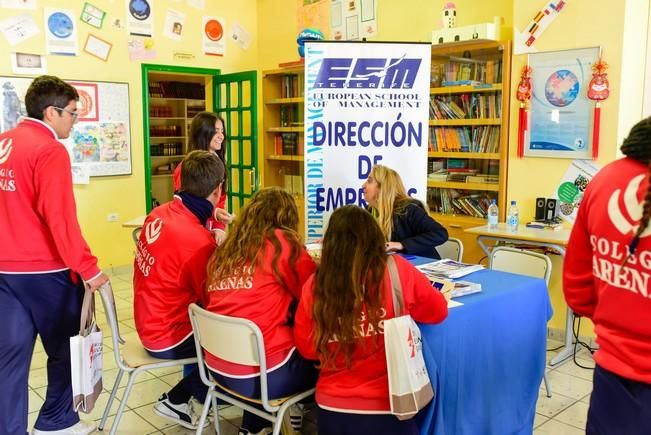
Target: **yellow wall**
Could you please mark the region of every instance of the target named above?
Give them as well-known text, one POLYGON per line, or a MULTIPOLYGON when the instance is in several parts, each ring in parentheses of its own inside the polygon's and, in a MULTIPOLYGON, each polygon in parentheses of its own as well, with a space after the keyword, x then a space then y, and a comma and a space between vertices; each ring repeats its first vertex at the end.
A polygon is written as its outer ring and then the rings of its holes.
MULTIPOLYGON (((77 21, 80 55, 75 57, 47 55, 48 73, 66 79, 125 82, 129 83, 131 132, 132 176, 94 177, 88 186, 75 186, 79 220, 85 236, 103 268, 128 264, 133 261, 130 231, 121 227, 121 222, 145 214, 144 163, 140 63, 129 61, 127 49, 127 28, 117 29, 110 24, 117 18, 125 22, 125 1, 89 1, 108 12, 102 28, 98 29, 77 21), (85 53, 81 50, 89 32, 113 43, 113 47, 107 63, 85 53), (107 213, 119 213, 120 222, 113 223, 107 222, 107 213)), ((190 6, 184 1, 156 0, 154 12, 155 24, 154 33, 157 58, 144 62, 159 64, 188 66, 219 69, 224 73, 256 69, 258 65, 257 10, 256 0, 206 0, 206 11, 202 12, 190 6), (227 41, 226 54, 223 58, 201 55, 201 17, 205 14, 224 18, 227 41), (162 30, 168 7, 185 14, 185 27, 181 41, 172 41, 163 36, 162 30), (235 20, 251 33, 252 43, 248 50, 244 52, 227 34, 235 20), (195 59, 179 61, 173 57, 175 50, 195 54, 195 59)), ((74 17, 79 17, 84 0, 40 0, 36 11, 28 11, 41 30, 39 34, 14 47, 10 46, 4 38, 0 36, 0 75, 12 75, 8 54, 13 51, 45 54, 43 7, 54 7, 74 10, 74 17)), ((0 12, 0 20, 26 12, 3 8, 0 12)))

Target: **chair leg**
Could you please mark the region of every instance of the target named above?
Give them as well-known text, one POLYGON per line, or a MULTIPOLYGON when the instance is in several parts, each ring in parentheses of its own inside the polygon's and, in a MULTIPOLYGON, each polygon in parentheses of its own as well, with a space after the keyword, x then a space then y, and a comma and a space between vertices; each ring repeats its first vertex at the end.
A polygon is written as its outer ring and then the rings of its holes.
POLYGON ((127 400, 135 381, 136 376, 139 372, 136 370, 130 373, 127 385, 119 407, 110 430, 110 435, 115 435, 123 412, 126 407, 127 400))
POLYGON ((285 412, 290 408, 289 400, 281 405, 276 414, 276 418, 273 424, 273 430, 272 435, 279 435, 281 431, 283 424, 285 412))
POLYGON ((211 396, 210 392, 209 390, 204 401, 203 406, 202 412, 197 427, 196 431, 196 435, 200 435, 202 434, 206 418, 210 408, 211 396))
POLYGON ((212 401, 212 405, 214 413, 214 417, 215 433, 218 435, 220 435, 220 429, 219 412, 217 404, 216 396, 213 395, 209 393, 207 394, 210 394, 212 401))
POLYGON ((121 368, 119 371, 110 394, 108 401, 98 428, 102 432, 104 428, 114 400, 117 394, 118 389, 124 372, 121 368))
POLYGON ((546 394, 548 398, 551 398, 552 396, 550 384, 547 375, 547 374, 545 371, 543 378, 546 390, 546 394))

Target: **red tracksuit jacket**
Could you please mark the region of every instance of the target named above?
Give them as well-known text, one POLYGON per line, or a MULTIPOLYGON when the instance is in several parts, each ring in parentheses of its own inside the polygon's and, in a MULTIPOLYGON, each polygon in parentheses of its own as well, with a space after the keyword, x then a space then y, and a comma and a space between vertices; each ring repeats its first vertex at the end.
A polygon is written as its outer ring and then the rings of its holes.
POLYGON ((621 267, 642 214, 642 207, 648 184, 647 166, 628 157, 608 164, 591 180, 585 192, 569 241, 564 264, 563 287, 568 305, 578 314, 592 319, 600 348, 594 355, 595 361, 602 367, 623 377, 651 384, 651 237, 651 227, 647 227, 640 240, 636 251, 625 267, 621 267))
MULTIPOLYGON (((218 314, 249 319, 260 328, 264 339, 268 370, 283 364, 295 348, 292 333, 292 327, 288 324, 291 301, 299 299, 302 286, 315 270, 316 265, 305 249, 301 248, 300 254, 293 268, 289 262, 290 248, 281 230, 276 230, 275 233, 281 243, 281 251, 277 265, 283 283, 278 282, 273 273, 272 264, 274 249, 270 241, 266 241, 263 247, 262 262, 253 268, 245 267, 238 275, 209 284, 207 309, 218 314)), ((207 353, 206 358, 207 365, 214 371, 232 377, 251 377, 259 374, 259 369, 255 367, 230 364, 207 353)))
POLYGON ((17 273, 44 273, 68 269, 75 271, 87 282, 101 273, 97 263, 81 233, 76 214, 76 206, 73 194, 70 157, 66 149, 57 139, 55 132, 46 124, 36 119, 26 118, 15 128, 0 135, 0 229, 0 272, 17 273))
MULTIPOLYGON (((388 380, 382 324, 381 319, 378 331, 369 328, 364 314, 361 323, 366 336, 360 337, 352 355, 352 366, 347 368, 343 354, 338 355, 334 369, 331 364, 321 369, 316 388, 316 402, 322 408, 338 412, 353 413, 371 413, 375 414, 390 413, 388 380)), ((428 279, 405 259, 396 254, 395 258, 403 291, 405 314, 409 313, 415 321, 426 323, 439 323, 447 317, 447 301, 437 290, 433 289, 428 279)), ((318 359, 319 355, 315 347, 313 311, 314 297, 313 293, 314 275, 305 285, 295 320, 294 335, 298 350, 306 359, 318 359)), ((385 273, 384 304, 384 319, 395 318, 388 268, 385 273)), ((334 354, 337 342, 330 342, 330 349, 334 354)))
POLYGON ((136 329, 145 348, 152 351, 163 351, 177 346, 192 334, 192 329, 188 314, 188 306, 194 302, 201 302, 205 283, 207 261, 217 245, 211 233, 202 226, 197 217, 185 207, 179 197, 175 196, 173 200, 154 209, 146 218, 139 238, 134 265, 134 313, 136 329))

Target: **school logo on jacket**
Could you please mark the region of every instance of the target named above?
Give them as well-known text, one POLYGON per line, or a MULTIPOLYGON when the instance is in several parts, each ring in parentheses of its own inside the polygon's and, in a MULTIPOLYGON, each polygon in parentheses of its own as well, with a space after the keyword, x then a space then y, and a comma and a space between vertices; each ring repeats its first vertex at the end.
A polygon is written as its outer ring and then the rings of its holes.
MULTIPOLYGON (((616 189, 611 195, 608 202, 608 216, 616 229, 625 235, 637 231, 643 210, 643 204, 637 198, 637 193, 641 183, 647 175, 643 174, 637 176, 630 180, 622 195, 621 189, 616 189), (620 203, 623 203, 623 211, 620 203)), ((641 234, 641 238, 651 235, 651 225, 641 234)))
POLYGON ((162 230, 163 222, 160 218, 156 218, 156 219, 149 223, 145 227, 145 236, 148 244, 152 244, 158 239, 160 235, 162 230))
POLYGON ((1 141, 0 142, 0 164, 4 164, 7 161, 12 150, 12 139, 6 138, 1 141))

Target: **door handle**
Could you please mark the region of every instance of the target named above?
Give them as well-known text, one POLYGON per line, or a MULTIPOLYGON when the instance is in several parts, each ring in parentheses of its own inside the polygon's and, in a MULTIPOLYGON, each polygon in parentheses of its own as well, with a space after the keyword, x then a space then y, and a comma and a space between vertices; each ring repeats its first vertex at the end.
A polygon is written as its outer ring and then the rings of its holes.
POLYGON ((249 173, 250 179, 250 185, 251 191, 255 191, 256 187, 256 169, 255 167, 250 170, 250 175, 249 173))

